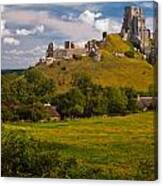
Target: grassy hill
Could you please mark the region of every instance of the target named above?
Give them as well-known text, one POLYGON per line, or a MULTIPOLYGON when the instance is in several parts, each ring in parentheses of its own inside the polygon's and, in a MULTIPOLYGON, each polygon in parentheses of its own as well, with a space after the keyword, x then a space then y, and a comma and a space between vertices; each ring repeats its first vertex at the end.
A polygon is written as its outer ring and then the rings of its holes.
POLYGON ((147 61, 142 59, 141 53, 135 52, 135 58, 121 57, 117 57, 112 53, 117 52, 122 52, 133 51, 133 47, 131 43, 122 40, 118 34, 112 34, 108 36, 106 43, 100 48, 102 55, 102 61, 98 62, 94 61, 89 57, 84 57, 80 60, 74 60, 68 61, 64 60, 59 63, 54 63, 53 65, 49 66, 42 64, 36 67, 52 78, 56 81, 59 91, 65 91, 71 87, 72 79, 76 73, 85 73, 89 75, 95 83, 99 84, 105 87, 106 86, 125 87, 123 86, 132 87, 136 89, 144 91, 147 90, 150 84, 153 84, 153 68, 147 61))

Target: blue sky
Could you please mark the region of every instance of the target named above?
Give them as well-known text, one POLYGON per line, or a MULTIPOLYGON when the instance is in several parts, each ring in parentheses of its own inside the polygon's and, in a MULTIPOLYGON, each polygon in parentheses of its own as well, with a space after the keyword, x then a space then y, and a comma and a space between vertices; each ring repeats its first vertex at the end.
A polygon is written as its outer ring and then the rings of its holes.
POLYGON ((118 2, 110 3, 112 2, 104 3, 82 3, 74 4, 76 3, 63 4, 17 5, 11 5, 1 6, 1 30, 2 56, 1 63, 2 69, 9 69, 26 68, 34 64, 38 61, 40 57, 45 56, 46 49, 49 42, 54 42, 56 47, 62 47, 64 40, 71 40, 76 42, 80 44, 89 39, 101 39, 101 32, 106 31, 109 33, 116 33, 120 32, 123 16, 125 6, 138 6, 143 8, 146 21, 146 26, 152 30, 153 30, 153 2, 144 1, 146 2, 118 2))

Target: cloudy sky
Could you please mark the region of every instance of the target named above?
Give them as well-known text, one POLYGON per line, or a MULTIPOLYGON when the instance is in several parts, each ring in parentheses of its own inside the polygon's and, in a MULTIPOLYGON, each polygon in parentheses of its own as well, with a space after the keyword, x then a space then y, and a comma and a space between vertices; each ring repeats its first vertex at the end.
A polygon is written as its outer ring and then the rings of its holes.
POLYGON ((110 33, 120 32, 123 16, 125 6, 135 5, 143 8, 146 21, 146 26, 152 30, 153 30, 153 2, 141 2, 137 3, 121 2, 116 2, 114 3, 98 3, 58 4, 22 5, 11 5, 1 6, 1 42, 2 56, 1 63, 2 69, 11 69, 26 68, 36 63, 40 57, 44 56, 47 46, 49 42, 54 42, 57 47, 62 46, 65 40, 71 40, 80 43, 92 38, 101 39, 101 34, 104 30, 110 33))

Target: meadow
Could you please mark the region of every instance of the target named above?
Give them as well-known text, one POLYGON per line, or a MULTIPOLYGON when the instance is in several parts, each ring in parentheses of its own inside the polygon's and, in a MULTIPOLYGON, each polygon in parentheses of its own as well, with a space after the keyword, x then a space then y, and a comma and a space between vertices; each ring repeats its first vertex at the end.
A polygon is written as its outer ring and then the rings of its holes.
POLYGON ((157 148, 155 116, 154 112, 146 112, 144 113, 138 113, 125 116, 108 117, 108 116, 88 118, 54 122, 42 123, 6 123, 2 125, 2 176, 41 177, 79 178, 90 179, 121 179, 144 180, 155 180, 157 177, 157 148), (17 171, 19 164, 22 164, 23 170, 21 168, 17 171), (24 167, 27 162, 28 169, 24 171, 24 167), (42 158, 38 161, 40 154, 43 154, 42 158), (37 152, 38 156, 36 156, 36 150, 39 145, 39 149, 37 152), (32 148, 29 143, 36 144, 32 148), (36 165, 38 170, 34 172, 36 165), (58 157, 57 161, 55 161, 55 157, 58 157), (20 156, 19 160, 17 160, 18 156, 20 156), (37 161, 33 161, 34 157, 37 161), (28 175, 24 173, 28 171, 28 175), (27 138, 30 139, 28 142, 27 138))

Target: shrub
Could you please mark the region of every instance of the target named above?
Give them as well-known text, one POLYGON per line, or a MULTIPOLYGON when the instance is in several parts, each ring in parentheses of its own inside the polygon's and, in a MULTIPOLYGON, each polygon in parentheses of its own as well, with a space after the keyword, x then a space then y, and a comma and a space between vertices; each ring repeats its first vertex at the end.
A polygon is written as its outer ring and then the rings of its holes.
POLYGON ((1 172, 2 176, 13 177, 29 177, 64 178, 88 178, 86 179, 92 178, 96 179, 97 178, 105 178, 101 169, 91 167, 85 164, 78 164, 78 163, 75 157, 62 158, 60 154, 59 150, 62 146, 59 144, 45 142, 45 143, 35 140, 27 135, 25 131, 19 131, 19 133, 2 132, 2 150, 1 161, 2 159, 1 168, 1 172))
POLYGON ((45 144, 35 140, 27 136, 25 132, 21 131, 19 134, 4 132, 2 134, 2 157, 1 155, 2 161, 2 176, 15 177, 55 177, 66 178, 71 177, 71 169, 74 169, 77 165, 77 161, 73 158, 61 159, 59 156, 59 152, 56 146, 56 148, 55 149, 55 144, 45 144), (53 147, 52 151, 48 150, 53 147), (46 150, 47 146, 48 148, 47 152, 46 150))
POLYGON ((125 56, 129 57, 130 58, 134 58, 134 51, 127 51, 126 53, 125 51, 125 56))

